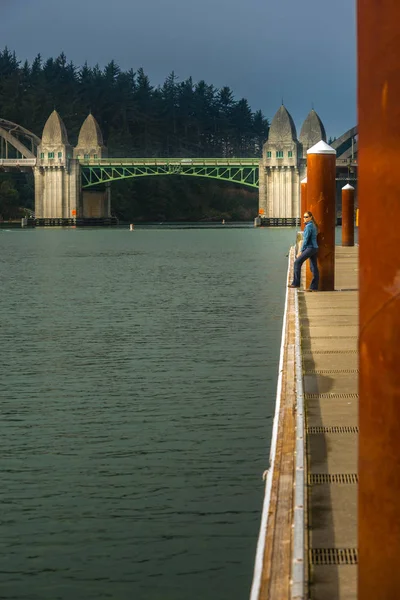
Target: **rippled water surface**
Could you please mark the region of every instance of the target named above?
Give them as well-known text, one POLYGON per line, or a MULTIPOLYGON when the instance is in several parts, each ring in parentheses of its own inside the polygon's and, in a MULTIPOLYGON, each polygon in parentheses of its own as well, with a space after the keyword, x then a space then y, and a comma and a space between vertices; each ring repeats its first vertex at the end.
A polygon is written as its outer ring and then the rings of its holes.
POLYGON ((1 485, 0 598, 36 600, 187 600, 241 600, 249 596, 263 494, 262 471, 266 468, 275 395, 287 265, 286 253, 294 237, 294 229, 219 228, 195 229, 96 229, 0 230, 1 319, 0 446, 1 485))

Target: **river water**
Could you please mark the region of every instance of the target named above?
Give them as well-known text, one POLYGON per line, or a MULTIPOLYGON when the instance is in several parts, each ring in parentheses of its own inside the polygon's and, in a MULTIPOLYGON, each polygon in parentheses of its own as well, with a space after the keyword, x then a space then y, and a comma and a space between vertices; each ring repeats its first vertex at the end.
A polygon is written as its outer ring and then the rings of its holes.
POLYGON ((1 320, 0 445, 1 486, 0 599, 17 600, 133 600, 243 600, 249 595, 263 496, 262 472, 267 466, 275 396, 284 300, 288 249, 294 238, 294 229, 255 229, 249 226, 188 228, 161 227, 126 229, 48 229, 0 231, 1 320))

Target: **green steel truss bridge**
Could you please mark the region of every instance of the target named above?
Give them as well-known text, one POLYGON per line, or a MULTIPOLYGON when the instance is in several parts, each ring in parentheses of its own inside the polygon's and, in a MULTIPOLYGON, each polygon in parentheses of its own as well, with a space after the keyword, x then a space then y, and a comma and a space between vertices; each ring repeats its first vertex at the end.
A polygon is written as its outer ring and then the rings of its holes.
POLYGON ((227 159, 205 158, 200 159, 176 158, 159 158, 155 159, 147 158, 112 158, 114 159, 88 160, 81 159, 80 163, 82 171, 82 187, 86 189, 99 184, 103 184, 118 180, 138 177, 176 175, 193 177, 202 177, 237 183, 253 188, 258 189, 259 185, 259 158, 231 158, 227 159))

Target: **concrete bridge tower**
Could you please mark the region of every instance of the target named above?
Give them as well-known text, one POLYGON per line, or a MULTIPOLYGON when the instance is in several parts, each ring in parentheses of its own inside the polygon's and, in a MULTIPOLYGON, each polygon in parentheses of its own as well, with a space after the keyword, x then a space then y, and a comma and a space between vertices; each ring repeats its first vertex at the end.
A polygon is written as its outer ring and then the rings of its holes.
POLYGON ((322 141, 326 142, 326 134, 324 126, 320 118, 314 109, 312 109, 305 120, 301 129, 299 141, 302 147, 302 156, 305 161, 307 157, 307 150, 322 140, 322 141))
POLYGON ((83 123, 79 134, 77 146, 73 149, 69 143, 66 128, 59 114, 54 110, 45 124, 41 142, 38 148, 37 164, 34 170, 35 182, 35 217, 44 224, 59 225, 72 223, 83 224, 87 222, 95 224, 102 224, 110 218, 110 186, 99 187, 94 191, 82 191, 81 162, 92 164, 101 159, 107 157, 107 149, 104 145, 102 135, 98 124, 94 117, 90 114, 83 123))
POLYGON ((276 218, 282 219, 282 224, 295 224, 295 220, 299 215, 299 197, 300 183, 299 160, 301 156, 301 147, 298 141, 294 121, 284 105, 282 105, 274 116, 270 127, 268 139, 263 148, 263 156, 260 162, 259 181, 259 201, 260 215, 268 220, 276 218))
MULTIPOLYGON (((107 158, 108 154, 107 149, 104 145, 102 134, 99 125, 91 113, 90 113, 82 125, 79 135, 77 146, 74 148, 73 155, 76 160, 82 160, 93 163, 103 158, 107 158)), ((83 190, 82 197, 82 217, 85 219, 107 219, 111 217, 110 196, 110 184, 106 184, 105 189, 97 189, 93 191, 83 190)))
POLYGON ((298 140, 294 121, 284 105, 282 105, 274 116, 270 127, 268 139, 263 148, 263 153, 259 169, 259 212, 261 217, 266 220, 267 224, 274 224, 274 219, 279 220, 279 224, 294 225, 300 216, 300 182, 306 176, 307 158, 307 150, 321 140, 326 141, 326 135, 324 125, 315 110, 311 110, 303 124, 300 135, 300 140, 298 140))
POLYGON ((35 184, 35 214, 37 219, 53 220, 58 223, 65 219, 76 220, 81 214, 80 202, 81 186, 80 167, 78 161, 73 160, 73 152, 68 140, 67 132, 64 123, 55 109, 48 119, 44 127, 41 143, 38 147, 38 154, 37 165, 34 170, 35 184))

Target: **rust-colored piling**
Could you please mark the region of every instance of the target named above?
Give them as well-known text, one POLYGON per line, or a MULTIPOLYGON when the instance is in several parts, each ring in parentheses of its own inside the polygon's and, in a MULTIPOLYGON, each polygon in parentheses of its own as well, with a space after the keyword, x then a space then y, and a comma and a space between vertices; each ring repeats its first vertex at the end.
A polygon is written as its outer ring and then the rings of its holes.
MULTIPOLYGON (((311 211, 318 226, 318 265, 320 276, 319 291, 334 291, 335 249, 335 238, 336 210, 335 203, 336 151, 325 142, 321 141, 307 151, 307 210, 311 211)), ((308 289, 311 282, 311 273, 307 269, 306 276, 306 284, 308 289)))
POLYGON ((348 184, 342 188, 342 246, 354 246, 354 187, 348 184))
POLYGON ((304 214, 307 210, 307 178, 304 178, 301 182, 301 200, 300 215, 300 219, 301 229, 303 232, 305 225, 304 220, 303 218, 304 214))
POLYGON ((391 600, 399 597, 400 583, 399 557, 400 553, 400 318, 400 259, 399 255, 400 207, 400 185, 398 160, 400 143, 400 3, 396 0, 358 0, 358 69, 359 161, 358 188, 360 212, 359 233, 360 255, 360 325, 359 344, 360 360, 359 509, 358 545, 359 549, 358 600, 391 600))

